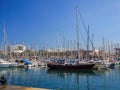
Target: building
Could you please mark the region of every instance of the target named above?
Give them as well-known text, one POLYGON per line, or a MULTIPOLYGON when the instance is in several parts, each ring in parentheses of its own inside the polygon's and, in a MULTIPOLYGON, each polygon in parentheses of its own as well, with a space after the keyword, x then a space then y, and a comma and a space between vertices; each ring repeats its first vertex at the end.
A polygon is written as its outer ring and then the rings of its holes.
POLYGON ((13 46, 12 47, 12 52, 17 53, 21 53, 25 51, 26 50, 26 46, 24 45, 15 45, 13 46))

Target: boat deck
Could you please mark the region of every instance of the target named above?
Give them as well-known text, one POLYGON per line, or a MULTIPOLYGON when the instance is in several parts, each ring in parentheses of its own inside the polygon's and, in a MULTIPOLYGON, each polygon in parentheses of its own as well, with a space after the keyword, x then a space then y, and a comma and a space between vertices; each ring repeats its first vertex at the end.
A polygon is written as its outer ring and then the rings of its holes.
POLYGON ((0 90, 48 90, 50 89, 38 88, 27 87, 21 86, 14 86, 8 85, 6 86, 0 86, 0 90))

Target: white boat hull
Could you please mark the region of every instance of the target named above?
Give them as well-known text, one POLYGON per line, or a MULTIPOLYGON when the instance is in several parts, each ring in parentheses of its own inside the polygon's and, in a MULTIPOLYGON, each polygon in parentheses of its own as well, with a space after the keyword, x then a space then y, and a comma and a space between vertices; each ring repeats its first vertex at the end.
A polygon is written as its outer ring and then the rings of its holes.
POLYGON ((9 67, 9 63, 0 63, 0 68, 8 68, 9 67))
POLYGON ((0 68, 2 68, 9 67, 10 63, 8 61, 4 61, 6 60, 0 58, 0 68))
POLYGON ((8 66, 13 67, 17 67, 18 66, 17 63, 12 63, 8 66))

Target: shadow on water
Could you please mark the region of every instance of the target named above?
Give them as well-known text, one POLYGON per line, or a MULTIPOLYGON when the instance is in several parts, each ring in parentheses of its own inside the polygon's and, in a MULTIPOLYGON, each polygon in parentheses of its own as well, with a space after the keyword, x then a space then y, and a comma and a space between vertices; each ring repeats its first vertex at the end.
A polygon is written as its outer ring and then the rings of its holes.
POLYGON ((92 76, 100 74, 99 73, 99 71, 93 70, 61 70, 51 69, 47 69, 47 74, 54 74, 62 76, 66 74, 70 74, 68 75, 73 74, 75 74, 83 76, 90 75, 88 76, 92 75, 92 76))

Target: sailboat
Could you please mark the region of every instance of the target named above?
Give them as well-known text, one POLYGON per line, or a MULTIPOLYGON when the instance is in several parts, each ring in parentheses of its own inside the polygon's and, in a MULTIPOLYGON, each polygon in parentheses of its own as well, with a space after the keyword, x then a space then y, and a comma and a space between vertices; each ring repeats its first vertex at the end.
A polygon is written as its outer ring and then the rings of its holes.
POLYGON ((95 65, 95 63, 90 63, 82 61, 80 61, 80 57, 79 46, 79 40, 78 27, 78 19, 77 21, 78 17, 78 6, 76 9, 76 22, 77 36, 77 46, 78 54, 78 58, 79 60, 77 62, 73 63, 67 63, 66 60, 58 61, 57 63, 55 62, 56 63, 51 62, 47 63, 47 67, 51 69, 62 69, 73 70, 71 69, 80 70, 84 70, 93 69, 93 68, 95 65))

